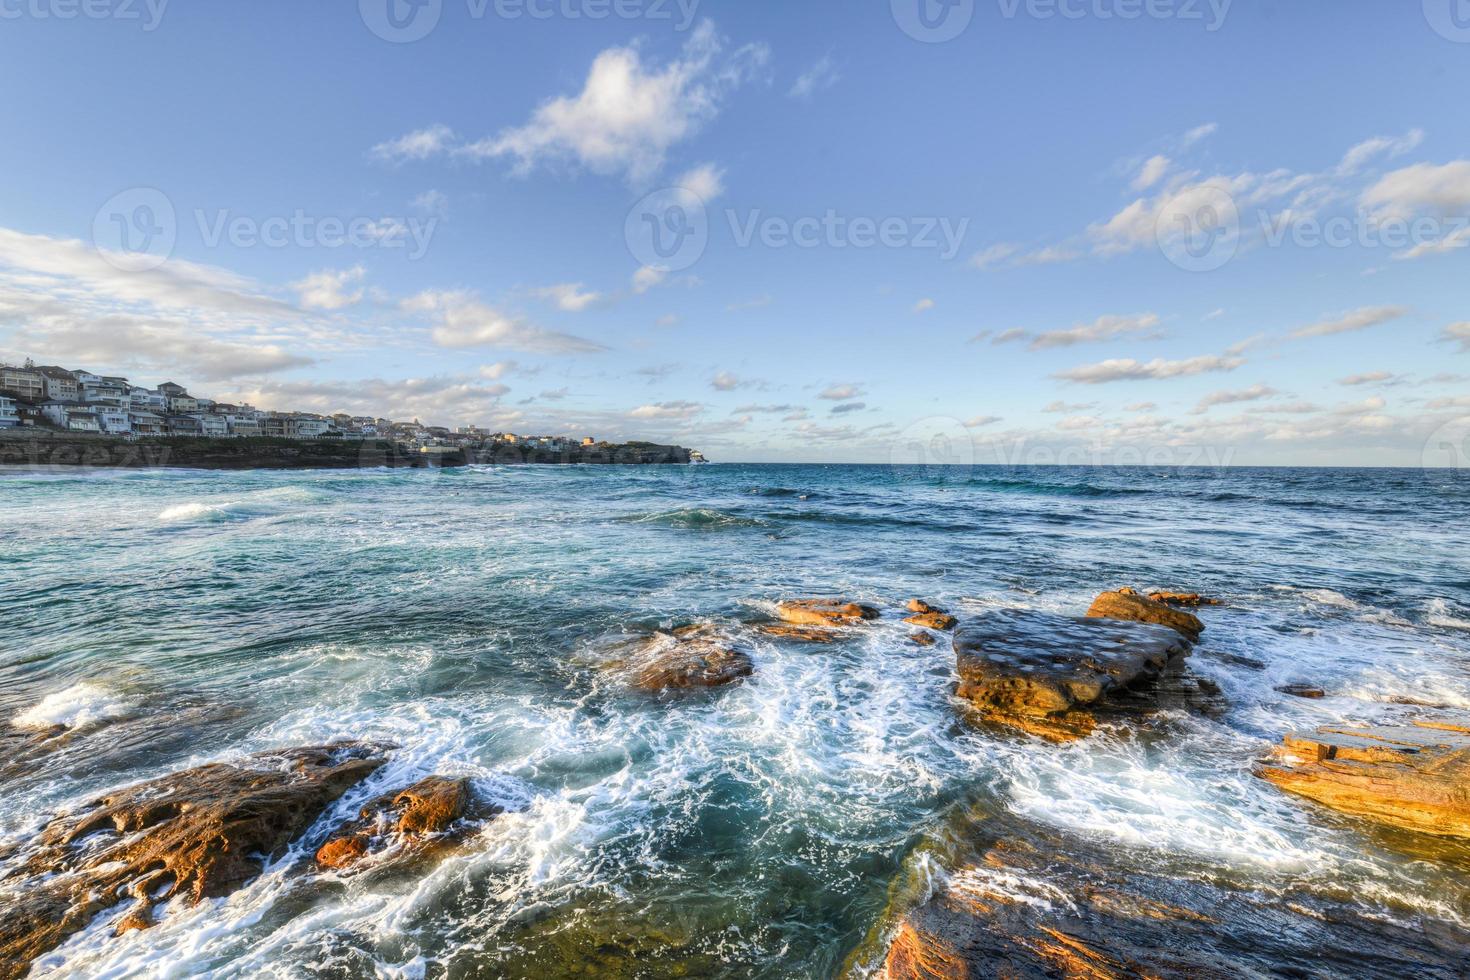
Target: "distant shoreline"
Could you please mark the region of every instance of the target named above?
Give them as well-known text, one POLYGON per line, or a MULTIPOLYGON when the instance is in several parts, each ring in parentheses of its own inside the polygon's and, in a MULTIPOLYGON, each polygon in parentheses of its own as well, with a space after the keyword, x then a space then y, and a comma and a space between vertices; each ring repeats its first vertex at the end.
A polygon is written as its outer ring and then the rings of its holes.
POLYGON ((216 470, 281 470, 462 467, 468 465, 685 465, 697 456, 684 447, 637 443, 578 447, 562 452, 507 446, 429 447, 427 451, 391 440, 296 440, 260 437, 219 439, 182 437, 127 440, 114 437, 64 433, 0 433, 0 466, 146 469, 177 468, 216 470))

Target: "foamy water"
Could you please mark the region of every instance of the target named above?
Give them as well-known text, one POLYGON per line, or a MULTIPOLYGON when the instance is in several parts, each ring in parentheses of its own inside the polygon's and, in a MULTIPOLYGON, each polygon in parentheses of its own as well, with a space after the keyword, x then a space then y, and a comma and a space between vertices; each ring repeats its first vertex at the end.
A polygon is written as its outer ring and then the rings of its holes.
MULTIPOLYGON (((437 472, 162 474, 68 481, 0 474, 0 519, 53 515, 0 571, 0 675, 10 718, 92 729, 104 764, 109 723, 174 697, 220 706, 187 739, 79 777, 45 758, 0 798, 0 829, 20 841, 52 810, 79 805, 109 787, 273 747, 355 738, 395 744, 390 763, 337 803, 293 849, 235 895, 191 909, 174 902, 153 929, 114 937, 106 916, 38 964, 38 976, 564 976, 594 950, 640 964, 641 975, 830 976, 878 919, 915 842, 962 802, 1154 860, 1178 877, 1228 881, 1268 894, 1290 882, 1350 896, 1364 914, 1462 921, 1470 911, 1470 884, 1275 791, 1251 767, 1290 728, 1402 718, 1406 700, 1470 708, 1470 635, 1458 622, 1470 606, 1470 546, 1463 524, 1470 488, 1426 494, 1411 474, 1208 474, 1065 470, 934 473, 874 467, 488 468, 437 472), (915 646, 896 614, 830 647, 779 642, 755 629, 782 597, 840 594, 895 612, 916 595, 965 615, 1004 606, 1080 612, 1097 591, 1123 584, 1192 588, 1226 596, 1189 668, 1222 688, 1218 713, 1167 712, 1142 733, 1119 728, 1065 747, 977 732, 960 721, 951 698, 953 651, 915 646), (431 774, 463 776, 504 812, 442 862, 401 877, 306 874, 313 842, 373 796, 431 774), (718 621, 754 658, 755 675, 723 691, 664 698, 638 693, 604 669, 608 640, 694 621, 718 621), (71 684, 87 667, 125 673, 150 693, 135 704, 107 687, 71 684), (1294 681, 1321 685, 1329 696, 1310 702, 1275 690, 1294 681)), ((1069 899, 1031 874, 970 870, 948 883, 1063 909, 1069 899)))

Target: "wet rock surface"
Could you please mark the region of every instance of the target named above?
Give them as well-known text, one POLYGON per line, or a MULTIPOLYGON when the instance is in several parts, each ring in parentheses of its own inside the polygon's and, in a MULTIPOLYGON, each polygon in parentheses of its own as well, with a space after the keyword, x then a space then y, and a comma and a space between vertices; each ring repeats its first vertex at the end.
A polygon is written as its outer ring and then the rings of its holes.
POLYGON ((1311 734, 1287 734, 1277 752, 1277 764, 1262 766, 1259 774, 1280 788, 1344 813, 1417 832, 1470 839, 1470 716, 1441 715, 1402 725, 1358 728, 1324 727, 1311 734))
POLYGON ((653 692, 718 687, 736 682, 754 673, 754 663, 748 654, 737 648, 719 628, 712 624, 695 624, 668 631, 661 631, 634 644, 627 658, 612 665, 628 675, 630 685, 638 689, 653 692))
POLYGON ((1189 593, 1165 591, 1149 592, 1148 597, 1151 601, 1179 608, 1195 608, 1203 606, 1219 606, 1225 604, 1220 600, 1203 596, 1197 593, 1189 593))
POLYGON ((953 857, 935 894, 888 924, 881 956, 887 980, 1040 980, 1044 978, 1210 978, 1216 980, 1275 977, 1410 977, 1443 980, 1464 975, 1464 944, 1470 935, 1406 915, 1366 918, 1334 897, 1291 885, 1281 895, 1240 888, 1225 881, 1171 873, 1143 855, 1105 847, 1058 832, 1007 824, 996 833, 970 828, 973 848, 953 857))
POLYGON ((499 809, 476 802, 468 780, 433 776, 402 789, 382 795, 363 807, 356 820, 337 829, 317 852, 315 858, 319 867, 339 871, 348 869, 367 857, 398 846, 406 853, 422 854, 434 845, 449 845, 474 827, 479 820, 494 816, 499 809))
POLYGON ((960 680, 955 693, 973 706, 983 719, 1060 741, 1090 734, 1096 721, 1092 712, 1130 688, 1157 679, 1173 659, 1187 655, 1191 646, 1178 632, 1163 626, 1013 609, 991 611, 966 622, 956 633, 953 641, 960 680))
POLYGON ((344 744, 264 752, 236 764, 211 764, 131 786, 101 798, 79 812, 52 820, 6 871, 4 885, 15 894, 0 914, 0 977, 21 976, 31 962, 86 926, 97 915, 130 898, 135 903, 118 927, 120 931, 151 926, 154 906, 179 896, 192 903, 229 894, 260 873, 266 860, 277 855, 339 797, 378 769, 384 762, 379 746, 344 744))
POLYGON ((1112 592, 1105 592, 1096 598, 1087 613, 1088 617, 1162 625, 1173 629, 1191 641, 1198 640, 1204 629, 1204 625, 1198 617, 1142 595, 1129 587, 1112 592))
POLYGON ((872 607, 839 599, 810 599, 779 602, 776 611, 778 617, 784 622, 796 625, 817 626, 848 626, 859 625, 879 618, 880 612, 872 607))
POLYGON ((908 616, 904 619, 905 623, 939 631, 951 631, 958 625, 958 620, 949 614, 937 611, 908 616))
POLYGON ((837 642, 841 637, 841 633, 834 629, 822 627, 808 627, 785 624, 766 624, 759 627, 759 631, 774 638, 804 643, 827 644, 837 642))

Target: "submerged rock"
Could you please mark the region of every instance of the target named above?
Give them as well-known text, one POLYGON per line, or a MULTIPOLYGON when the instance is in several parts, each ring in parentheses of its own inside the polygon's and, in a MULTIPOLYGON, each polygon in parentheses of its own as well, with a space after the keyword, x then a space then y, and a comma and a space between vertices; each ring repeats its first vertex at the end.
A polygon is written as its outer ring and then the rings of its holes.
POLYGON ((1089 617, 1163 625, 1172 628, 1192 642, 1198 640, 1204 629, 1204 624, 1193 614, 1182 612, 1170 606, 1142 595, 1129 587, 1112 592, 1105 592, 1096 598, 1087 613, 1089 617))
POLYGON ((637 643, 628 658, 615 665, 629 674, 631 685, 641 690, 654 691, 716 687, 729 684, 754 674, 754 665, 749 655, 733 646, 714 624, 696 624, 657 634, 637 643))
POLYGON ((1259 774, 1282 789, 1342 812, 1422 833, 1470 839, 1470 718, 1421 719, 1407 725, 1354 728, 1321 727, 1315 734, 1287 734, 1277 752, 1278 764, 1262 766, 1259 774))
POLYGON ((22 853, 23 863, 5 876, 23 881, 17 896, 0 914, 0 976, 20 976, 28 963, 87 926, 94 917, 129 897, 136 901, 118 930, 149 927, 154 905, 180 896, 192 903, 229 894, 260 873, 266 860, 278 855, 329 806, 385 762, 377 746, 345 743, 260 753, 238 764, 210 764, 128 787, 97 800, 77 814, 53 820, 22 853))
POLYGON ((1151 601, 1171 606, 1185 608, 1194 608, 1204 606, 1216 606, 1223 605, 1222 601, 1206 597, 1196 593, 1184 593, 1165 591, 1150 592, 1148 597, 1151 601))
POLYGON ((1088 735, 1096 722, 1090 711, 1126 688, 1156 679, 1173 658, 1187 655, 1191 647, 1176 631, 1162 626, 1013 609, 990 611, 966 622, 953 639, 960 680, 955 693, 972 704, 984 719, 1061 741, 1088 735))
POLYGON ((867 621, 878 619, 880 612, 872 607, 839 599, 811 599, 786 601, 778 604, 776 612, 780 619, 790 624, 816 626, 844 626, 859 625, 867 621))
POLYGON ((1304 699, 1321 699, 1327 695, 1323 689, 1307 684, 1293 683, 1275 687, 1277 692, 1304 699))
POLYGON ((324 869, 345 870, 371 854, 401 845, 406 851, 422 853, 429 845, 450 843, 473 825, 474 819, 496 815, 498 808, 477 806, 467 780, 432 776, 400 790, 378 797, 360 810, 358 819, 337 829, 316 853, 317 864, 324 869))
POLYGON ((758 628, 763 633, 781 639, 786 639, 805 643, 828 644, 835 642, 841 638, 841 634, 834 629, 819 627, 807 627, 784 624, 765 624, 758 628))
POLYGON ((919 631, 910 635, 909 639, 917 645, 925 647, 933 646, 937 643, 937 639, 933 634, 928 632, 919 631))

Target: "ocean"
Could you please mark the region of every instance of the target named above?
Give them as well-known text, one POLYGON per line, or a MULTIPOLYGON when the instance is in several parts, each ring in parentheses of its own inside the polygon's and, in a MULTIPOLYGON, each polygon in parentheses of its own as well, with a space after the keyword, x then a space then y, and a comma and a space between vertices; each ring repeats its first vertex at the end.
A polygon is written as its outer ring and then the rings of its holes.
POLYGON ((1463 471, 713 465, 696 467, 495 467, 393 472, 5 471, 0 480, 0 707, 15 749, 0 767, 0 850, 28 839, 50 815, 137 780, 279 746, 366 738, 395 744, 391 763, 333 807, 319 827, 349 817, 366 798, 431 774, 463 776, 504 811, 458 850, 415 873, 361 880, 304 874, 311 848, 293 850, 229 898, 170 908, 154 928, 112 937, 113 912, 37 963, 34 976, 411 977, 707 976, 824 977, 876 968, 862 953, 918 847, 959 807, 1058 832, 1177 875, 1268 896, 1287 887, 1330 894, 1354 915, 1428 930, 1470 928, 1470 847, 1445 841, 1431 859, 1276 789, 1251 771, 1288 730, 1396 719, 1422 704, 1470 710, 1470 475, 1463 471), (1066 746, 979 730, 962 720, 951 695, 955 657, 947 641, 920 648, 894 612, 917 596, 964 616, 1003 606, 1082 614, 1096 593, 1124 585, 1192 590, 1222 598, 1188 670, 1219 685, 1221 709, 1169 718, 1168 737, 1139 740, 1108 731, 1066 746), (705 620, 726 624, 755 661, 754 675, 728 688, 660 696, 630 689, 604 667, 615 639, 705 620), (886 618, 834 645, 789 644, 757 631, 781 599, 834 595, 882 607, 886 618), (51 751, 26 750, 25 733, 59 725, 75 734, 51 751), (1294 682, 1322 687, 1327 697, 1305 700, 1276 690, 1294 682))

